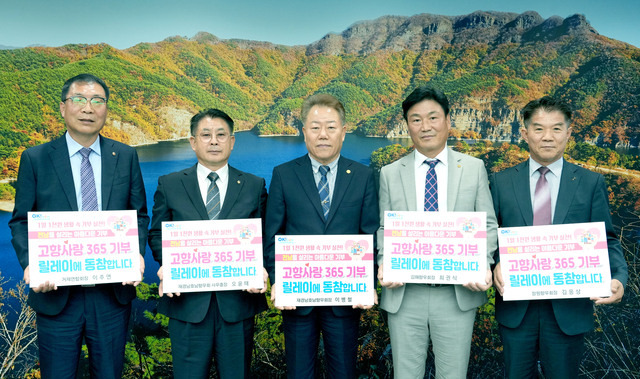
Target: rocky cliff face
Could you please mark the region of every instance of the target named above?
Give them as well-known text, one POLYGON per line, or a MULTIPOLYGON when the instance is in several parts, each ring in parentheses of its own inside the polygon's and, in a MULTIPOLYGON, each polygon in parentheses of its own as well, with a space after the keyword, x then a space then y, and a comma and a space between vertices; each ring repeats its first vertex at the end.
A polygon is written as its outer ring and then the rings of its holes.
POLYGON ((468 15, 458 16, 448 16, 421 14, 409 17, 393 16, 385 16, 375 20, 356 23, 339 34, 328 34, 320 40, 307 46, 307 54, 316 54, 321 53, 334 55, 343 54, 367 54, 381 50, 399 51, 403 50, 418 51, 439 49, 448 44, 466 44, 483 43, 494 44, 551 39, 564 34, 586 33, 596 35, 598 34, 589 24, 583 15, 575 15, 565 19, 556 16, 545 20, 538 13, 531 11, 520 14, 501 12, 488 12, 478 11, 468 15))

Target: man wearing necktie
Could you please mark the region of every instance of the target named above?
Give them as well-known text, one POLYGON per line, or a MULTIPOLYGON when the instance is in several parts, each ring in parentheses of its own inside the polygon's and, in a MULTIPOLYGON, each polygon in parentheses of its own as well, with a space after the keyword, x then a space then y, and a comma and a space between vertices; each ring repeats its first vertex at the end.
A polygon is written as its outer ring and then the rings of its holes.
MULTIPOLYGON (((66 81, 62 89, 60 108, 67 130, 63 136, 50 142, 25 150, 22 155, 17 181, 15 207, 9 225, 12 231, 12 242, 24 272, 24 281, 29 284, 28 228, 27 213, 31 211, 76 211, 137 210, 140 254, 145 252, 148 223, 146 197, 136 151, 131 147, 99 135, 106 121, 110 89, 101 79, 89 74, 80 74, 66 81)), ((60 286, 47 282, 29 292, 29 303, 36 312, 41 374, 43 378, 72 378, 76 376, 83 338, 88 348, 91 376, 95 378, 120 378, 123 366, 125 346, 132 300, 135 296, 135 283, 102 284, 93 286, 60 286)), ((141 272, 144 273, 144 258, 140 255, 141 272)))
POLYGON ((264 218, 267 194, 264 179, 238 170, 227 163, 234 146, 233 121, 223 110, 209 109, 192 116, 190 142, 198 162, 192 167, 159 177, 157 190, 154 196, 153 216, 149 236, 149 243, 155 259, 161 266, 159 270, 161 301, 157 310, 170 317, 169 330, 175 378, 208 378, 214 356, 218 375, 222 378, 251 378, 250 367, 253 348, 254 316, 267 308, 265 295, 267 275, 264 270, 264 287, 260 289, 182 293, 170 293, 164 298, 162 291, 162 221, 171 221, 264 218))
POLYGON ((529 147, 530 159, 520 164, 491 176, 491 188, 498 224, 502 227, 579 223, 604 221, 606 227, 612 282, 611 286, 612 296, 607 298, 583 298, 547 300, 503 301, 502 296, 504 285, 498 255, 494 275, 496 290, 496 315, 504 348, 506 376, 510 378, 534 378, 538 376, 538 360, 546 378, 577 378, 584 349, 584 334, 593 329, 593 304, 608 304, 620 302, 628 276, 626 263, 618 240, 613 230, 608 204, 608 196, 603 176, 567 162, 562 157, 570 136, 571 111, 567 105, 549 96, 528 103, 522 110, 523 127, 519 130, 529 147))
MULTIPOLYGON (((274 168, 267 203, 265 260, 273 287, 279 285, 275 280, 275 235, 310 235, 373 234, 378 228, 378 202, 372 169, 341 156, 340 151, 346 134, 344 106, 336 99, 328 94, 316 94, 305 100, 302 106, 303 133, 308 154, 274 168)), ((286 307, 283 311, 287 372, 288 378, 314 378, 316 374, 316 360, 320 334, 323 338, 326 367, 329 378, 356 378, 357 341, 360 313, 359 308, 371 308, 362 306, 317 306, 313 307, 286 307)), ((275 290, 271 287, 272 300, 275 300, 275 290)))
POLYGON ((454 212, 477 211, 487 212, 487 267, 493 263, 492 255, 497 246, 496 222, 484 163, 478 159, 450 150, 446 145, 451 125, 448 100, 442 91, 424 86, 415 89, 402 103, 404 118, 407 122, 409 133, 415 147, 413 152, 397 161, 382 168, 380 175, 380 228, 378 232, 379 262, 378 278, 382 286, 381 307, 388 312, 388 318, 395 378, 423 378, 429 343, 432 340, 437 378, 466 378, 474 322, 477 308, 488 300, 485 292, 492 284, 490 268, 486 273, 485 282, 461 285, 423 284, 408 284, 385 281, 383 275, 384 211, 454 212))

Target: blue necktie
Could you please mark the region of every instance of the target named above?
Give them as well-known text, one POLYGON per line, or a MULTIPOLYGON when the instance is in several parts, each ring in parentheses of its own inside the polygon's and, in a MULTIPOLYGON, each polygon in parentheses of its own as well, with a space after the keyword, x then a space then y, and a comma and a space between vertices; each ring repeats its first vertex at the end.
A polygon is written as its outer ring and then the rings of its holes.
POLYGON ((211 182, 208 188, 206 200, 206 207, 208 215, 210 220, 214 220, 218 218, 221 210, 220 201, 219 189, 215 181, 219 178, 218 173, 212 172, 208 176, 208 178, 211 182))
POLYGON ((321 175, 321 178, 318 184, 318 190, 323 210, 323 214, 326 221, 327 220, 330 208, 329 185, 328 186, 327 174, 330 169, 328 166, 319 166, 319 171, 321 175))
POLYGON ((91 164, 89 160, 89 156, 92 150, 89 148, 83 147, 80 151, 82 158, 80 170, 81 179, 81 183, 82 211, 98 211, 97 195, 96 191, 95 180, 91 164))
POLYGON ((425 185, 424 206, 424 210, 429 212, 434 211, 438 211, 438 194, 437 177, 435 167, 439 161, 438 159, 430 161, 425 159, 425 161, 429 166, 426 176, 425 185))

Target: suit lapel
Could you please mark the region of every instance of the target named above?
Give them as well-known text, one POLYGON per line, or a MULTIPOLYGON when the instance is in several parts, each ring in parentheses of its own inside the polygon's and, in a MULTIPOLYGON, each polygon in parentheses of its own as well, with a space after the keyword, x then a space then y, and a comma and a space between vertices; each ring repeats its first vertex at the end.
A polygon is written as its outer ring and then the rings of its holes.
POLYGON ((207 220, 209 219, 201 193, 197 177, 197 164, 192 167, 184 172, 184 176, 182 178, 182 183, 186 193, 192 203, 196 209, 199 215, 201 220, 207 220))
POLYGON ((244 181, 242 177, 242 173, 229 165, 227 190, 225 196, 224 202, 218 219, 226 219, 234 205, 244 185, 244 181))
POLYGON ((448 165, 447 202, 447 210, 450 212, 455 210, 456 201, 462 175, 463 170, 462 159, 454 154, 452 150, 448 149, 448 165))
POLYGON ((340 155, 337 167, 336 179, 334 187, 334 191, 331 202, 329 214, 327 220, 328 225, 337 211, 342 200, 350 184, 353 177, 353 174, 349 168, 351 166, 351 162, 348 162, 340 155))
POLYGON ((415 159, 415 150, 414 152, 400 159, 400 174, 401 184, 408 211, 415 211, 417 206, 416 201, 416 182, 414 165, 415 159))
POLYGON ((578 190, 581 177, 576 174, 577 168, 575 165, 569 163, 565 160, 563 163, 563 168, 560 180, 559 188, 554 215, 553 224, 563 224, 574 195, 578 190))
POLYGON ((320 201, 320 197, 318 191, 313 175, 311 163, 309 157, 305 155, 306 156, 301 157, 296 160, 296 166, 294 166, 294 170, 303 190, 321 218, 324 220, 324 215, 320 201))
POLYGON ((512 178, 514 189, 514 194, 522 194, 522 196, 516 196, 522 215, 526 225, 533 225, 533 211, 531 201, 529 167, 529 160, 527 160, 522 164, 515 166, 515 174, 512 178))
POLYGON ((62 186, 65 195, 69 203, 71 210, 76 211, 78 210, 76 194, 73 180, 69 180, 69 178, 73 178, 69 156, 69 153, 64 134, 63 137, 54 140, 50 145, 49 155, 54 169, 62 186))
POLYGON ((101 156, 101 162, 102 164, 101 173, 102 209, 107 211, 109 208, 109 203, 113 181, 119 155, 114 149, 113 142, 104 138, 99 135, 100 140, 101 156))

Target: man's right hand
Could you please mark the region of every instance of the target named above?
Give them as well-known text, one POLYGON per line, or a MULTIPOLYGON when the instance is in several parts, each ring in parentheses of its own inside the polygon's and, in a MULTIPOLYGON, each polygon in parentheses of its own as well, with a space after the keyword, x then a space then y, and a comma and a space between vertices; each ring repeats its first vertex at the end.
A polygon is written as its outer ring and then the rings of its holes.
MULTIPOLYGON (((163 295, 163 273, 162 266, 160 266, 159 271, 158 269, 157 275, 160 280, 158 288, 159 296, 162 297, 163 295)), ((174 293, 167 293, 166 295, 171 298, 172 297, 175 295, 176 296, 180 296, 180 293, 178 292, 174 293)))
MULTIPOLYGON (((34 292, 39 293, 45 293, 53 290, 57 290, 57 286, 53 283, 46 281, 46 282, 41 284, 37 287, 32 288, 34 292)), ((29 266, 27 266, 24 271, 24 274, 23 278, 26 284, 30 284, 30 275, 29 266)))
POLYGON ((400 282, 385 282, 383 276, 383 267, 382 263, 379 267, 377 277, 381 286, 391 289, 400 287, 404 285, 404 283, 400 282))

